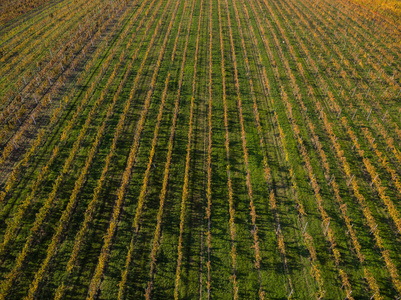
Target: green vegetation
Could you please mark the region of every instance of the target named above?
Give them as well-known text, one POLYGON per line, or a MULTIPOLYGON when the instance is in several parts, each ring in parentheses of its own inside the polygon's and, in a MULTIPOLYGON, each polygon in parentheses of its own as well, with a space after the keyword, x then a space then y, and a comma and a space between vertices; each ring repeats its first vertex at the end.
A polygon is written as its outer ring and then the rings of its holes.
POLYGON ((31 7, 0 18, 4 24, 0 34, 0 299, 392 299, 401 296, 401 105, 401 51, 399 26, 349 1, 271 0, 123 0, 62 0, 58 1, 32 1, 31 7))

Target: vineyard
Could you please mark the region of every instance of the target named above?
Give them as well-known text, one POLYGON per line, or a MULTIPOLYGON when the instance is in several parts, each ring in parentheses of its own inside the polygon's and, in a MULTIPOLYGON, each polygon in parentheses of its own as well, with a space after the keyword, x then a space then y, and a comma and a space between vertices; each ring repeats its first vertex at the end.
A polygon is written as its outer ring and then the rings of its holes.
POLYGON ((396 1, 376 1, 374 6, 367 0, 36 0, 4 1, 0 6, 0 299, 372 299, 401 299, 401 9, 396 1))

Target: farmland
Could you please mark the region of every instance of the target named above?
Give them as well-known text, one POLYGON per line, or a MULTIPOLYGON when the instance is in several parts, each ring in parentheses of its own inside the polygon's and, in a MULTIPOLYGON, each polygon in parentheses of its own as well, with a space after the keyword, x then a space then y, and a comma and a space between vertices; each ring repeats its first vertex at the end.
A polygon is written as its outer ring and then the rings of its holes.
POLYGON ((398 299, 401 295, 401 32, 400 15, 393 0, 369 10, 366 0, 248 0, 37 0, 31 1, 19 0, 0 3, 0 299, 367 299, 398 299))

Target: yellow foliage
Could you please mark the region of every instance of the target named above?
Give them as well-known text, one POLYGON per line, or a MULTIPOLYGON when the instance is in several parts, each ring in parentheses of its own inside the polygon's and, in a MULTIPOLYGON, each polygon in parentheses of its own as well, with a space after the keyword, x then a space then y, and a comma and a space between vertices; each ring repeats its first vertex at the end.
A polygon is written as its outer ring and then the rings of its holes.
POLYGON ((394 20, 398 20, 401 16, 401 2, 398 0, 354 0, 358 3, 364 6, 370 10, 376 13, 378 13, 385 17, 389 17, 394 20))

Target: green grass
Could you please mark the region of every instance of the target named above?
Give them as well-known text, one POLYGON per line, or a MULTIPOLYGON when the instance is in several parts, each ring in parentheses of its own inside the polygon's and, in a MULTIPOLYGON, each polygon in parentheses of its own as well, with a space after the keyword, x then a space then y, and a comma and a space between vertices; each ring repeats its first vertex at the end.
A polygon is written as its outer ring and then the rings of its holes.
MULTIPOLYGON (((401 175, 398 159, 387 147, 388 141, 378 134, 377 126, 366 119, 366 112, 372 107, 372 115, 394 141, 395 149, 400 150, 400 137, 396 130, 401 125, 399 100, 396 96, 400 87, 398 46, 387 47, 400 36, 398 31, 362 18, 367 12, 351 15, 350 4, 327 0, 316 5, 310 1, 230 0, 224 1, 182 0, 179 4, 158 70, 156 65, 176 1, 156 0, 147 16, 139 15, 135 22, 129 23, 141 4, 133 5, 114 0, 105 2, 104 7, 118 6, 121 10, 106 29, 63 86, 50 91, 53 101, 37 117, 38 127, 30 126, 0 171, 0 189, 5 191, 5 183, 13 168, 24 157, 40 128, 47 130, 43 141, 22 169, 0 207, 0 243, 13 218, 57 145, 60 150, 40 186, 5 254, 0 259, 0 284, 4 282, 29 236, 37 214, 47 198, 93 106, 98 100, 116 66, 116 74, 94 116, 60 188, 50 212, 29 250, 26 260, 7 294, 8 299, 23 299, 27 294, 35 274, 43 263, 48 247, 110 104, 126 72, 127 76, 79 195, 72 217, 66 225, 56 253, 39 285, 38 299, 51 299, 62 282, 68 285, 64 299, 82 299, 88 297, 88 289, 97 266, 130 152, 155 70, 157 75, 133 167, 125 194, 111 248, 95 299, 116 299, 131 240, 135 242, 123 299, 144 299, 149 280, 153 280, 152 299, 172 299, 175 291, 180 222, 192 95, 194 98, 188 194, 184 218, 182 260, 178 293, 180 299, 207 299, 207 288, 206 199, 209 93, 209 57, 212 57, 212 147, 211 278, 210 295, 212 299, 233 299, 234 293, 233 274, 237 279, 239 299, 261 299, 260 289, 271 299, 314 299, 319 288, 311 266, 316 265, 323 279, 326 299, 343 299, 347 296, 339 276, 340 267, 347 275, 354 299, 366 299, 374 295, 365 278, 364 267, 371 271, 384 298, 394 298, 398 294, 382 256, 383 249, 388 250, 397 270, 401 269, 400 236, 362 160, 340 120, 320 81, 327 82, 333 97, 356 136, 366 158, 372 163, 397 211, 401 212, 400 195, 362 132, 364 127, 372 134, 378 147, 388 158, 389 166, 401 175), (148 47, 150 48, 108 170, 95 211, 72 274, 66 279, 66 267, 78 233, 109 153, 119 119, 123 112, 148 47), (328 132, 317 108, 317 100, 321 103, 379 230, 384 243, 384 249, 378 248, 336 153, 328 132), (181 71, 183 76, 171 163, 154 274, 150 276, 151 253, 160 202, 160 196, 181 71), (166 78, 171 72, 151 170, 138 229, 134 230, 133 223, 148 161, 166 78), (322 206, 329 218, 341 262, 337 267, 306 166, 308 160, 311 164, 323 201, 322 206), (329 179, 334 174, 365 259, 362 265, 359 261, 329 179), (229 224, 228 164, 233 187, 236 263, 235 271, 230 253, 232 245, 229 224), (64 141, 59 141, 63 131, 97 78, 110 55, 114 55, 64 141), (261 259, 261 267, 256 269, 249 189, 253 191, 261 259), (224 55, 230 157, 226 154, 221 49, 224 55), (308 120, 312 123, 330 165, 330 174, 326 174, 321 157, 315 148, 308 120), (250 176, 248 185, 237 96, 241 98, 250 176), (305 222, 318 258, 313 264, 303 233, 305 222), (238 73, 239 95, 235 84, 235 73, 229 31, 230 22, 238 73), (50 126, 49 118, 58 105, 64 106, 54 125, 50 126), (308 158, 302 157, 295 130, 297 125, 308 158), (222 16, 223 50, 220 47, 218 3, 222 16), (285 247, 285 256, 280 251, 277 230, 279 224, 285 247), (287 94, 294 119, 290 119, 281 89, 287 94), (308 50, 319 69, 318 78, 304 50, 308 50), (266 181, 263 166, 264 157, 271 171, 271 179, 266 181), (254 99, 260 116, 261 131, 256 127, 254 99), (277 208, 273 210, 269 201, 270 191, 276 196, 277 208), (180 21, 182 25, 177 42, 175 57, 171 59, 180 21), (307 214, 301 217, 296 204, 301 202, 307 214), (269 95, 264 84, 263 67, 269 82, 269 95), (212 31, 212 53, 209 53, 209 31, 212 31), (247 60, 242 45, 239 25, 243 33, 247 60), (128 48, 129 37, 138 29, 136 36, 128 48), (199 23, 199 53, 195 56, 199 23), (187 54, 183 56, 188 31, 189 35, 187 54), (294 84, 299 88, 300 99, 294 94, 294 84), (285 139, 280 139, 279 126, 284 131, 285 139), (385 79, 376 79, 382 68, 385 79), (83 76, 80 85, 73 84, 79 76, 83 76), (120 64, 119 57, 124 49, 126 55, 120 64), (266 49, 262 36, 262 28, 268 44, 266 49), (210 7, 213 26, 209 29, 210 7), (308 83, 316 97, 310 97, 308 83), (195 11, 190 23, 192 3, 195 11), (240 25, 236 17, 235 5, 238 10, 240 25), (351 94, 357 85, 358 89, 355 97, 351 94), (345 70, 345 78, 336 73, 345 70), (388 97, 381 96, 388 87, 388 97), (307 118, 300 102, 307 108, 307 118), (125 28, 128 34, 120 41, 125 28), (90 69, 83 70, 93 59, 90 69), (352 62, 357 56, 361 64, 352 62), (193 77, 196 89, 192 94, 193 77), (65 95, 69 100, 60 104, 65 95), (131 60, 137 49, 138 57, 131 60), (370 86, 370 97, 365 95, 370 86), (359 113, 353 118, 356 107, 359 113), (291 178, 290 169, 296 174, 291 178)), ((49 3, 14 20, 0 31, 0 46, 15 47, 26 37, 24 49, 42 38, 26 35, 46 14, 72 3, 66 0, 56 5, 49 3)), ((84 11, 71 11, 71 19, 66 23, 51 23, 49 28, 57 29, 47 39, 54 39, 61 45, 68 43, 70 31, 87 18, 84 11)), ((26 62, 26 72, 34 72, 37 60, 47 63, 48 41, 42 39, 43 47, 29 51, 33 56, 5 60, 2 66, 13 66, 26 62)), ((2 111, 7 111, 5 96, 22 75, 14 71, 1 80, 2 111)), ((32 91, 24 91, 29 105, 33 105, 32 91)), ((92 22, 105 22, 97 15, 92 22)), ((28 112, 21 120, 25 123, 30 117, 28 112)), ((0 140, 1 152, 7 143, 0 140)), ((83 37, 83 45, 91 40, 83 37)), ((147 0, 144 11, 151 6, 147 0)))

